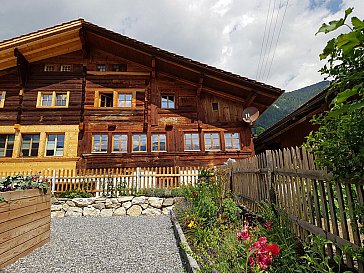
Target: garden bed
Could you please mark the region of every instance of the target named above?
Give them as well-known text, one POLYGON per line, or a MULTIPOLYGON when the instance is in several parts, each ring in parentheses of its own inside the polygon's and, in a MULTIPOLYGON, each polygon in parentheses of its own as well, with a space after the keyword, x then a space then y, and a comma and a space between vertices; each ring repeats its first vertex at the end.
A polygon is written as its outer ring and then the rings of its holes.
POLYGON ((50 239, 50 192, 45 193, 38 189, 27 189, 14 191, 0 192, 0 199, 4 200, 0 204, 0 269, 10 264, 48 242, 50 239))

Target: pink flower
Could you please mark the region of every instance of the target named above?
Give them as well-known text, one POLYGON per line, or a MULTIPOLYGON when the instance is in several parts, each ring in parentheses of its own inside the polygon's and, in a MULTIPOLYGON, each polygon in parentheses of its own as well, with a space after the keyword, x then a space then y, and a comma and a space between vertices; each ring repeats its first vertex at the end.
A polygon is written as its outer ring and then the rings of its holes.
POLYGON ((242 240, 246 241, 247 240, 251 237, 250 236, 248 229, 248 223, 244 225, 241 231, 241 233, 240 231, 237 235, 237 238, 239 241, 242 240))

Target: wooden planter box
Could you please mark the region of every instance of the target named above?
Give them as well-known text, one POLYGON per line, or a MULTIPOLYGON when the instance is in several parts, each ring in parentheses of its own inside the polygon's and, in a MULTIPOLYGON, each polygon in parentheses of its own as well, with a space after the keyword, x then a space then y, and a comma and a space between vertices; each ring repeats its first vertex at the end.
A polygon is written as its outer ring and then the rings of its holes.
POLYGON ((51 204, 50 199, 50 192, 45 194, 36 188, 31 190, 25 190, 0 193, 0 197, 5 198, 6 202, 0 203, 0 268, 3 268, 48 242, 50 239, 50 208, 51 204))

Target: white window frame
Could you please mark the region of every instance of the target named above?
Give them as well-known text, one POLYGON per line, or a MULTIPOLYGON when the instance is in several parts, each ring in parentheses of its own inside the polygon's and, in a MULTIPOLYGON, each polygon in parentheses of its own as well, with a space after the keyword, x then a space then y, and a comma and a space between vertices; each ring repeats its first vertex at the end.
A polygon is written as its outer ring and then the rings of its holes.
POLYGON ((26 133, 22 134, 21 150, 20 151, 21 157, 38 157, 39 155, 41 141, 40 136, 41 138, 40 133, 36 134, 29 133, 26 133), (29 155, 29 150, 31 154, 31 152, 33 145, 34 141, 33 143, 33 138, 31 139, 28 151, 28 154, 26 155, 22 155, 24 139, 25 138, 23 137, 27 135, 38 135, 39 137, 38 144, 37 155, 29 155))
POLYGON ((65 65, 61 65, 60 70, 62 72, 71 72, 72 70, 72 65, 68 65, 64 64, 65 65))
POLYGON ((135 153, 143 153, 147 152, 148 147, 148 143, 146 142, 148 142, 147 135, 142 133, 136 133, 132 135, 132 152, 135 153), (139 150, 134 150, 134 144, 136 135, 137 136, 139 136, 138 140, 138 144, 139 150), (140 150, 140 147, 144 146, 142 145, 141 144, 141 139, 142 135, 145 140, 145 150, 140 150))
POLYGON ((219 132, 205 132, 204 135, 204 143, 205 151, 221 151, 221 137, 219 132), (218 137, 218 141, 219 147, 218 149, 214 149, 214 140, 213 136, 215 133, 218 137), (206 143, 207 145, 206 141, 208 138, 211 142, 211 146, 213 146, 209 149, 206 148, 206 143), (205 137, 207 136, 210 135, 210 137, 209 138, 205 137))
POLYGON ((56 71, 56 66, 53 64, 48 64, 44 65, 44 71, 47 72, 52 72, 56 71))
POLYGON ((128 134, 126 133, 115 133, 113 134, 112 135, 112 153, 127 153, 128 151, 128 134), (115 144, 115 136, 118 136, 116 135, 120 136, 119 140, 117 144, 119 145, 117 146, 115 144), (120 149, 123 145, 123 144, 125 140, 125 150, 120 150, 120 149), (118 148, 116 151, 115 148, 115 147, 119 147, 118 148))
POLYGON ((107 133, 93 133, 92 136, 92 153, 107 153, 108 151, 108 145, 109 137, 107 133), (95 151, 95 136, 98 135, 100 136, 100 149, 97 151, 95 151), (102 137, 105 136, 106 136, 106 149, 104 152, 102 149, 102 139, 103 141, 102 137))
POLYGON ((49 133, 48 135, 47 133, 46 143, 45 152, 45 156, 48 157, 53 157, 51 156, 57 157, 64 156, 65 146, 65 134, 63 133, 49 133), (53 154, 54 155, 47 155, 48 149, 49 140, 49 136, 52 136, 50 135, 54 135, 56 136, 54 141, 53 154), (63 135, 63 145, 62 154, 58 154, 57 156, 57 149, 59 137, 61 135, 63 135))
POLYGON ((241 150, 241 144, 240 137, 240 133, 236 132, 225 132, 224 134, 225 146, 225 150, 230 151, 237 151, 241 150), (227 148, 227 139, 229 139, 230 140, 233 147, 231 148, 227 148), (238 147, 235 147, 234 140, 238 139, 238 147), (234 133, 235 134, 237 134, 237 138, 233 138, 234 133), (229 136, 231 137, 226 137, 229 136))
POLYGON ((151 151, 154 152, 167 152, 167 138, 165 133, 153 133, 151 136, 151 151), (153 146, 154 141, 153 138, 154 138, 157 137, 157 150, 154 150, 154 144, 153 146), (163 150, 161 150, 161 143, 162 139, 161 137, 165 138, 164 139, 164 145, 165 149, 163 150))
POLYGON ((201 147, 200 142, 199 133, 195 132, 188 132, 184 133, 184 151, 201 151, 201 147), (199 149, 186 149, 186 144, 187 140, 189 140, 191 142, 191 146, 194 147, 193 139, 193 135, 197 135, 197 137, 198 145, 199 149), (189 136, 189 139, 187 139, 186 140, 186 136, 189 136))
POLYGON ((4 150, 3 154, 0 154, 0 158, 11 158, 13 154, 14 150, 15 138, 15 134, 0 134, 0 135, 4 135, 5 137, 5 141, 4 150), (12 142, 10 141, 9 140, 9 136, 13 136, 12 145, 13 146, 11 152, 12 150, 11 156, 6 156, 6 155, 8 148, 9 142, 12 142))

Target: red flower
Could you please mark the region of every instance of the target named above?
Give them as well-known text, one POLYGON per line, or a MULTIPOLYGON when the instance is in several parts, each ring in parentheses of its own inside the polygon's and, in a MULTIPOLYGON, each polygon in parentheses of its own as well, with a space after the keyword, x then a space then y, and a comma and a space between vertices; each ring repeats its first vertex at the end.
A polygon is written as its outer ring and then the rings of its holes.
POLYGON ((268 230, 269 232, 273 223, 272 221, 269 221, 265 223, 265 225, 268 230))
POLYGON ((195 190, 193 193, 194 198, 195 197, 197 197, 197 192, 195 190))
POLYGON ((279 254, 280 250, 281 249, 277 246, 279 245, 273 244, 269 244, 271 245, 267 245, 267 250, 271 255, 275 257, 276 256, 279 254))

